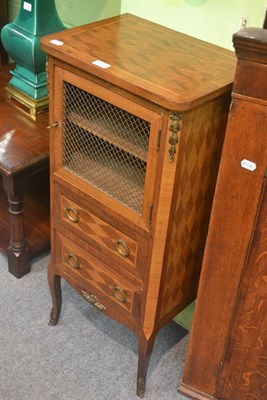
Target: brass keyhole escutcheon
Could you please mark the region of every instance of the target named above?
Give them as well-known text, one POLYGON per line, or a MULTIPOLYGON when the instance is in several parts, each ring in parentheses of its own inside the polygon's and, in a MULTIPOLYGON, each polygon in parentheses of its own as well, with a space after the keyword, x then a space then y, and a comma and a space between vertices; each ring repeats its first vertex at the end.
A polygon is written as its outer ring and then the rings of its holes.
POLYGON ((113 291, 114 295, 118 301, 123 302, 127 301, 126 300, 126 296, 122 288, 121 288, 117 286, 115 286, 114 288, 113 286, 113 291))
POLYGON ((50 129, 58 127, 58 122, 55 122, 50 125, 46 127, 46 129, 50 129))
POLYGON ((117 239, 115 242, 115 247, 117 251, 121 256, 126 258, 127 257, 129 256, 130 252, 129 248, 127 244, 124 240, 120 239, 117 239))
POLYGON ((72 222, 74 223, 78 223, 79 221, 79 214, 77 210, 75 208, 71 207, 66 207, 65 211, 68 219, 72 222))
POLYGON ((81 266, 80 265, 78 258, 74 255, 75 254, 69 253, 66 260, 67 262, 72 268, 77 269, 81 266))

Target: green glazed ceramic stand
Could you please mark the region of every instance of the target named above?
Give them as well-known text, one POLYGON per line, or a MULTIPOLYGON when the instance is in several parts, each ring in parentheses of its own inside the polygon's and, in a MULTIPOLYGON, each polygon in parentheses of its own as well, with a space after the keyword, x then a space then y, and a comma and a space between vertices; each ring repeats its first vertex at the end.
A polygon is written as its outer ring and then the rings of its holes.
POLYGON ((3 28, 1 34, 2 43, 10 57, 15 61, 16 66, 12 73, 13 76, 9 83, 9 92, 18 94, 16 97, 20 97, 22 103, 29 97, 33 104, 41 104, 47 97, 47 86, 45 66, 46 62, 46 54, 40 50, 39 38, 47 34, 65 29, 58 15, 55 4, 55 0, 21 0, 19 12, 14 21, 3 28))

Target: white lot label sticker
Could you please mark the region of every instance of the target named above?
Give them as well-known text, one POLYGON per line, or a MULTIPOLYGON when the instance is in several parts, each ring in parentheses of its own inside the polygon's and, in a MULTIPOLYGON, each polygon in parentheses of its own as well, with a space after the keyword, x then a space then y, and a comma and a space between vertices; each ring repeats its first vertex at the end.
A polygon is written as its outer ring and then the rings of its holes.
POLYGON ((32 4, 27 2, 23 2, 23 9, 28 11, 31 12, 32 10, 32 4))
POLYGON ((60 46, 64 44, 64 42, 54 39, 55 40, 52 40, 49 42, 55 45, 60 46))
POLYGON ((91 63, 93 64, 100 67, 101 68, 105 69, 110 67, 111 65, 104 62, 100 60, 96 60, 91 63))
POLYGON ((253 162, 246 159, 243 159, 241 162, 241 167, 251 171, 254 171, 255 170, 257 166, 256 167, 256 163, 253 162))

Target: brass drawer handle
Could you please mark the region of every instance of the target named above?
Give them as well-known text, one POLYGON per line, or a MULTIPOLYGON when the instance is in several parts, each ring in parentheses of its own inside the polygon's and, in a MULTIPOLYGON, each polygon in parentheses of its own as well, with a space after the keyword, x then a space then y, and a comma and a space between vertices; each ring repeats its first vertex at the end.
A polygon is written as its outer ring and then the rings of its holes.
POLYGON ((79 215, 78 211, 75 208, 71 207, 66 207, 65 211, 68 219, 72 222, 74 223, 78 223, 79 219, 79 215))
POLYGON ((117 239, 115 242, 115 247, 118 253, 123 257, 127 258, 129 256, 130 252, 129 248, 125 241, 121 239, 117 239))
POLYGON ((92 294, 88 294, 86 291, 82 290, 81 289, 81 293, 84 299, 88 301, 93 306, 101 311, 106 311, 107 308, 101 303, 98 300, 96 296, 92 294))
POLYGON ((117 286, 115 287, 113 287, 113 291, 114 295, 118 301, 123 302, 127 301, 126 300, 126 296, 122 288, 121 288, 117 286))
POLYGON ((69 253, 66 260, 69 265, 74 268, 77 269, 81 266, 80 265, 78 258, 74 255, 75 254, 69 253))

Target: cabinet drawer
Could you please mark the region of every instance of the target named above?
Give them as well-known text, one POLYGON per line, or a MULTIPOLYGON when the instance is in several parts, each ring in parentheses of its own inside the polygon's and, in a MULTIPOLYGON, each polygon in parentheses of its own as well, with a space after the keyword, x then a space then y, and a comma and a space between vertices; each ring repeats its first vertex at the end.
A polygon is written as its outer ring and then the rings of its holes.
POLYGON ((141 270, 147 255, 147 239, 143 238, 136 234, 134 238, 109 224, 95 214, 88 205, 82 204, 73 197, 71 193, 66 194, 60 190, 61 188, 57 187, 56 216, 56 222, 66 230, 71 232, 76 236, 83 240, 99 252, 100 258, 103 257, 110 259, 114 262, 126 268, 138 278, 143 280, 145 272, 141 270))
POLYGON ((128 280, 120 276, 110 269, 107 265, 91 256, 88 252, 81 247, 81 243, 74 243, 70 240, 60 233, 56 232, 55 238, 56 242, 55 251, 56 266, 55 267, 59 274, 73 285, 73 279, 78 285, 78 290, 83 297, 98 309, 114 316, 114 310, 119 313, 115 317, 117 319, 123 319, 119 317, 120 313, 128 318, 132 318, 137 323, 140 318, 140 310, 142 289, 128 280), (84 288, 81 291, 80 287, 84 288))

